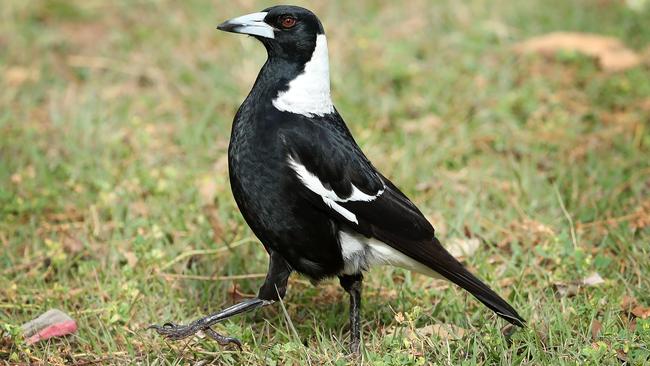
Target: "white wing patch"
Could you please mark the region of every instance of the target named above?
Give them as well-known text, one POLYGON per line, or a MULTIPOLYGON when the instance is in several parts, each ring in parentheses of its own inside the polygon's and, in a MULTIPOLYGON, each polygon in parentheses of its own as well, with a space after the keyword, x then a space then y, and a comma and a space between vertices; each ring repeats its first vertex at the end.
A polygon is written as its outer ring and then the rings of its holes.
POLYGON ((434 278, 440 278, 440 275, 423 264, 398 251, 385 243, 374 238, 367 238, 356 233, 347 232, 343 230, 339 232, 339 240, 344 261, 344 268, 341 274, 354 275, 366 270, 375 265, 391 265, 421 273, 434 278))
POLYGON ((271 103, 279 110, 303 115, 308 117, 323 116, 334 112, 334 107, 331 99, 330 90, 330 79, 327 40, 325 35, 317 35, 316 45, 311 58, 305 65, 303 72, 290 82, 288 90, 280 92, 271 103))
POLYGON ((358 225, 358 221, 355 214, 338 204, 353 201, 363 201, 367 202, 375 200, 384 192, 385 188, 383 188, 374 195, 369 195, 361 191, 352 184, 352 192, 350 196, 346 198, 341 198, 332 190, 325 187, 318 177, 307 170, 305 166, 297 162, 289 155, 288 163, 296 173, 301 182, 311 191, 321 196, 325 204, 340 214, 348 220, 358 225))

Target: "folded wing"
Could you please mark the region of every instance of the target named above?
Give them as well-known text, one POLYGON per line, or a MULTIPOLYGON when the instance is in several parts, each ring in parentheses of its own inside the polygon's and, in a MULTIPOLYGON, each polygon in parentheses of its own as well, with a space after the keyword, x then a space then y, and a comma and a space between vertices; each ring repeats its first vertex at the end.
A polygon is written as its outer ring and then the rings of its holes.
POLYGON ((435 236, 433 227, 412 202, 389 180, 377 172, 355 143, 346 128, 312 125, 313 130, 285 136, 286 158, 289 173, 295 175, 299 194, 316 207, 329 213, 332 218, 344 226, 366 237, 376 239, 418 262, 470 292, 480 301, 497 314, 515 325, 523 326, 524 321, 510 305, 470 272, 450 254, 445 250, 435 236), (317 139, 306 137, 317 135, 317 139))

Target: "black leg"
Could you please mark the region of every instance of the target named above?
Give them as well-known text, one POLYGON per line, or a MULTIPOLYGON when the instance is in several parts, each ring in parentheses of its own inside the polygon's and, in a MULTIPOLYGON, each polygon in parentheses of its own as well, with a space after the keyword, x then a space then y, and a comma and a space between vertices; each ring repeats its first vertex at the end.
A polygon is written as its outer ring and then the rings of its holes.
POLYGON ((341 285, 349 294, 350 298, 350 330, 351 334, 350 341, 350 352, 354 354, 358 354, 360 350, 361 332, 360 316, 362 284, 363 276, 360 274, 351 276, 345 275, 339 277, 341 285))
POLYGON ((234 344, 241 348, 241 343, 238 339, 224 336, 214 331, 210 327, 215 324, 233 316, 253 310, 273 303, 281 298, 285 295, 288 280, 291 270, 284 260, 272 251, 270 257, 269 269, 265 281, 256 298, 246 300, 237 304, 231 306, 221 311, 199 319, 187 325, 180 325, 172 323, 167 323, 162 326, 156 325, 151 325, 148 329, 153 329, 159 334, 171 340, 180 340, 191 336, 200 331, 204 331, 206 335, 215 340, 221 345, 234 344))

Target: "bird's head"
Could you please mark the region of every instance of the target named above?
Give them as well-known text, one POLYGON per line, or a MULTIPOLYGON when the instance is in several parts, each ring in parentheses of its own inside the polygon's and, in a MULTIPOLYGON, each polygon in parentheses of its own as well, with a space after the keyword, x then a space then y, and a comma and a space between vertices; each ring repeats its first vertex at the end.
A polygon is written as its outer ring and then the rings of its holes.
POLYGON ((324 34, 323 26, 317 17, 307 9, 296 6, 279 5, 268 8, 258 12, 245 15, 228 20, 216 27, 223 31, 251 35, 263 43, 267 49, 270 57, 280 57, 294 60, 303 59, 309 60, 316 46, 317 37, 324 34))

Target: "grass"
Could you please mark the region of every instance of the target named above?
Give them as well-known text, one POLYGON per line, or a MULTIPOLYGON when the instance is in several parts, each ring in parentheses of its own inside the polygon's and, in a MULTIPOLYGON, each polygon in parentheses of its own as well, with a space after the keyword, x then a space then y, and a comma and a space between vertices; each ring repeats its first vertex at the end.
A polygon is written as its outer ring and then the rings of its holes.
MULTIPOLYGON (((465 263, 510 301, 530 323, 510 337, 502 336, 503 322, 461 290, 446 283, 396 269, 376 267, 365 278, 363 311, 363 363, 372 365, 473 364, 641 364, 650 360, 650 319, 635 318, 619 305, 625 297, 650 306, 650 74, 646 65, 618 73, 601 72, 592 60, 574 55, 551 59, 515 56, 512 45, 531 36, 557 30, 588 31, 617 37, 639 52, 650 44, 649 11, 632 11, 619 1, 417 1, 387 4, 369 1, 304 4, 317 12, 328 30, 334 100, 362 147, 377 167, 398 184, 433 222, 443 242, 471 237, 480 239, 480 249, 465 263), (461 337, 438 337, 413 330, 444 323, 466 330, 461 337), (606 282, 577 289, 572 285, 596 271, 606 282), (555 291, 568 284, 571 297, 555 291)), ((343 365, 347 362, 347 298, 334 280, 315 286, 294 275, 282 307, 278 305, 222 323, 217 330, 243 339, 242 353, 199 339, 170 343, 143 329, 149 324, 173 320, 186 322, 256 292, 267 266, 266 254, 243 221, 231 197, 227 176, 226 152, 232 118, 265 59, 264 49, 252 39, 216 32, 215 25, 222 20, 269 6, 269 2, 10 0, 0 10, 0 326, 15 336, 0 340, 0 360, 6 363, 195 364, 343 365), (52 307, 64 309, 79 322, 77 335, 25 347, 15 327, 52 307)))

